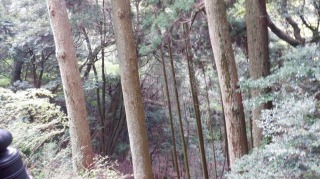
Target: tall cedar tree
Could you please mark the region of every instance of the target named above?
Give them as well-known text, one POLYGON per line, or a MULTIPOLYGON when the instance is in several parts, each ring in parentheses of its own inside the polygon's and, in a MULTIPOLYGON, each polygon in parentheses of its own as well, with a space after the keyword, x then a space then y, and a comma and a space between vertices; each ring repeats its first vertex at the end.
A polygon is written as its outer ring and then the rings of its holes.
POLYGON ((185 53, 187 61, 188 67, 189 80, 191 89, 191 94, 193 102, 194 109, 196 122, 197 128, 197 132, 199 140, 199 145, 201 157, 201 161, 203 174, 203 178, 207 179, 209 178, 207 166, 205 149, 204 142, 203 132, 202 129, 201 116, 199 104, 198 93, 197 84, 196 80, 194 67, 192 59, 193 59, 190 48, 190 44, 187 29, 189 29, 189 28, 186 22, 183 25, 185 41, 185 53))
POLYGON ((177 174, 177 178, 180 179, 179 168, 177 153, 176 146, 175 135, 174 128, 173 117, 172 113, 170 95, 168 81, 165 62, 163 49, 162 44, 159 46, 161 59, 163 73, 165 86, 165 90, 167 102, 169 114, 170 127, 171 133, 171 137, 173 148, 173 163, 177 174))
MULTIPOLYGON (((254 0, 246 0, 246 21, 247 33, 248 47, 249 65, 250 77, 254 80, 259 78, 264 77, 270 74, 270 63, 269 59, 268 38, 268 24, 267 19, 266 4, 265 0, 258 1, 254 0)), ((253 143, 253 147, 257 147, 261 144, 262 138, 262 129, 257 126, 257 121, 259 120, 261 111, 263 109, 269 109, 272 107, 271 102, 261 104, 252 111, 252 129, 253 143)), ((268 89, 264 89, 262 90, 258 89, 254 89, 250 92, 253 99, 263 93, 268 91, 268 89)))
POLYGON ((54 38, 56 50, 56 55, 59 65, 64 92, 68 114, 70 131, 71 144, 73 160, 73 166, 74 170, 79 172, 84 168, 89 168, 93 160, 93 155, 91 143, 89 126, 87 120, 87 114, 82 86, 76 54, 76 50, 73 42, 70 23, 68 17, 65 0, 47 0, 47 4, 49 12, 50 20, 54 38))
POLYGON ((174 65, 173 62, 173 57, 171 45, 171 41, 169 38, 168 43, 168 49, 170 64, 172 77, 173 79, 174 91, 175 97, 175 101, 178 114, 179 126, 180 133, 182 145, 183 151, 184 164, 186 176, 187 179, 190 179, 190 172, 188 158, 187 148, 184 135, 184 131, 182 117, 180 106, 180 102, 179 98, 177 82, 176 78, 174 65))
POLYGON ((225 116, 226 123, 226 127, 228 143, 228 150, 230 158, 230 164, 232 165, 235 161, 235 160, 248 153, 248 149, 246 131, 244 112, 241 93, 238 90, 238 85, 237 87, 238 79, 236 65, 234 57, 226 14, 226 10, 224 0, 205 0, 205 6, 207 14, 208 25, 209 27, 210 39, 215 59, 221 91, 225 116))
POLYGON ((111 0, 112 8, 113 23, 116 40, 116 43, 120 67, 121 82, 125 107, 129 137, 133 164, 134 178, 141 179, 148 179, 153 178, 152 169, 148 145, 147 132, 146 130, 145 117, 142 100, 139 77, 137 59, 137 52, 132 25, 130 4, 130 0, 111 0))

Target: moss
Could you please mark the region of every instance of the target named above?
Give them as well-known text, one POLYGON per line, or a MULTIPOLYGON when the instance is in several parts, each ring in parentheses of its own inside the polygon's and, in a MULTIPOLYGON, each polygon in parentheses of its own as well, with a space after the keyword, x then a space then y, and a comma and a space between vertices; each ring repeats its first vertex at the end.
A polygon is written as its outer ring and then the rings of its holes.
POLYGON ((9 86, 11 81, 10 78, 2 77, 0 79, 0 87, 5 87, 9 86))

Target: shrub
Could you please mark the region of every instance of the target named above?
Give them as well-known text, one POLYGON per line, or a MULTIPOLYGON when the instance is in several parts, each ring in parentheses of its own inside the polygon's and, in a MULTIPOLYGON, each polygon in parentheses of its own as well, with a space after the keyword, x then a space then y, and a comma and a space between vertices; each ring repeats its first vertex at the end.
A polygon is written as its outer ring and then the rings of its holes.
POLYGON ((60 109, 60 108, 49 102, 54 96, 51 92, 43 89, 26 89, 28 90, 14 92, 8 89, 0 88, 0 128, 4 128, 11 132, 14 137, 12 145, 20 150, 28 170, 35 179, 52 178, 125 178, 118 171, 114 169, 114 165, 106 158, 100 157, 96 159, 92 170, 88 171, 84 171, 80 176, 74 174, 72 168, 71 149, 69 143, 69 138, 67 121, 67 117, 60 109))
POLYGON ((229 178, 320 178, 320 144, 319 140, 320 134, 320 102, 317 96, 319 96, 320 64, 319 62, 320 50, 316 45, 290 49, 277 63, 282 64, 274 66, 272 75, 256 80, 243 80, 240 84, 243 91, 247 92, 249 89, 270 87, 273 89, 271 94, 266 95, 262 95, 250 101, 246 101, 246 105, 250 109, 260 103, 272 99, 274 106, 272 110, 263 110, 259 124, 263 129, 263 134, 270 141, 259 148, 255 148, 250 154, 245 156, 236 162, 232 167, 232 171, 226 175, 229 178))
POLYGON ((232 172, 228 174, 228 178, 303 178, 307 177, 316 178, 320 178, 320 169, 319 165, 320 161, 320 144, 319 140, 320 134, 320 121, 319 116, 314 116, 315 104, 312 98, 305 98, 298 100, 291 99, 275 104, 274 110, 264 111, 260 125, 263 128, 265 137, 266 136, 272 137, 272 143, 259 148, 254 149, 251 154, 243 157, 232 167, 232 172))

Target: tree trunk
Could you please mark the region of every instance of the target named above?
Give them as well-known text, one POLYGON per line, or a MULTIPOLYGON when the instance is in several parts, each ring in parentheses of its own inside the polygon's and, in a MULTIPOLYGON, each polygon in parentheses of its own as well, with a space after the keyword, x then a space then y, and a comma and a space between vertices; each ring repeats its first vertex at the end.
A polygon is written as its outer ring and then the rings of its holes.
POLYGON ((11 73, 11 84, 12 84, 17 81, 22 81, 21 74, 22 76, 22 71, 24 63, 24 59, 23 58, 28 54, 22 50, 23 49, 15 48, 14 49, 14 53, 15 51, 13 58, 14 62, 13 71, 11 73))
POLYGON ((122 92, 120 84, 119 86, 116 90, 111 97, 110 105, 107 109, 105 120, 103 127, 105 132, 102 134, 105 136, 102 136, 106 139, 105 143, 106 143, 105 149, 106 147, 106 155, 112 155, 114 151, 116 144, 119 140, 121 138, 121 134, 125 131, 126 125, 126 117, 124 113, 123 97, 122 92))
MULTIPOLYGON (((103 136, 105 135, 105 131, 106 113, 106 83, 107 81, 105 67, 105 55, 104 48, 102 48, 101 51, 101 73, 102 83, 101 104, 102 102, 100 110, 102 115, 101 114, 102 130, 103 136)), ((104 44, 106 38, 105 25, 105 2, 104 0, 102 1, 103 15, 103 19, 101 23, 100 21, 100 45, 103 46, 103 42, 104 44)), ((105 147, 107 146, 105 146, 102 147, 104 153, 105 151, 105 147)), ((102 137, 103 140, 106 138, 102 137)), ((122 101, 122 97, 121 95, 121 99, 122 101)), ((105 142, 106 141, 102 142, 105 143, 105 142)), ((121 104, 122 106, 122 103, 121 104)))
POLYGON ((84 95, 76 56, 76 50, 72 38, 70 22, 69 21, 66 6, 64 0, 47 0, 47 4, 49 12, 51 26, 53 32, 56 49, 56 55, 59 65, 64 92, 68 114, 69 122, 71 143, 73 159, 73 169, 78 172, 85 168, 89 168, 93 161, 93 155, 90 136, 90 132, 87 117, 87 111, 86 111, 84 95))
POLYGON ((231 166, 235 161, 235 160, 248 153, 248 149, 246 131, 244 112, 241 93, 238 90, 239 87, 237 86, 238 80, 237 70, 231 43, 231 38, 229 32, 228 24, 226 14, 226 10, 225 5, 223 0, 205 0, 206 9, 211 43, 214 54, 216 64, 223 102, 223 106, 226 120, 227 135, 228 143, 228 147, 231 166))
POLYGON ((131 19, 130 0, 111 0, 113 20, 113 24, 116 40, 117 51, 120 64, 120 68, 121 82, 126 113, 128 130, 133 164, 134 178, 141 179, 147 178, 145 179, 153 178, 152 169, 149 151, 145 119, 145 115, 143 107, 138 71, 137 54, 131 19))
POLYGON ((33 87, 36 88, 37 88, 37 78, 38 80, 37 74, 37 70, 36 57, 32 49, 31 51, 30 49, 29 53, 31 57, 30 58, 30 64, 32 68, 31 70, 33 78, 33 87))
POLYGON ((187 177, 185 178, 190 179, 190 172, 189 168, 188 157, 187 148, 184 135, 184 130, 183 126, 182 117, 180 106, 180 102, 179 97, 177 83, 174 66, 173 62, 173 58, 171 46, 171 41, 169 38, 168 47, 169 55, 171 70, 174 86, 175 100, 178 113, 179 124, 179 128, 181 137, 182 145, 183 149, 184 165, 186 172, 187 177))
POLYGON ((210 102, 208 88, 208 83, 206 79, 206 76, 204 64, 201 63, 201 69, 202 71, 205 84, 205 95, 207 104, 207 108, 208 120, 207 126, 209 126, 209 131, 210 135, 212 138, 212 149, 213 155, 214 171, 214 175, 216 179, 218 178, 217 169, 217 165, 215 151, 214 130, 213 132, 214 123, 214 119, 211 114, 210 106, 210 102))
POLYGON ((162 64, 163 76, 164 76, 165 90, 168 107, 170 124, 171 133, 171 137, 173 146, 173 156, 174 166, 177 174, 177 178, 180 179, 179 168, 176 145, 175 136, 174 126, 172 113, 170 96, 167 75, 163 51, 162 44, 161 44, 160 48, 159 46, 161 59, 162 64))
MULTIPOLYGON (((265 0, 260 1, 252 0, 246 0, 246 17, 247 35, 248 45, 249 67, 250 75, 251 79, 255 80, 259 78, 264 77, 270 74, 269 48, 268 47, 268 25, 266 8, 266 4, 265 0)), ((264 109, 271 109, 271 101, 270 104, 262 104, 255 108, 252 112, 252 129, 253 143, 253 147, 257 147, 261 144, 262 138, 262 129, 257 126, 257 122, 260 118, 261 110, 264 109)), ((258 96, 265 91, 270 91, 266 89, 264 90, 257 89, 253 89, 251 92, 252 99, 258 96)))
POLYGON ((196 81, 195 72, 192 59, 193 57, 189 52, 190 47, 189 44, 189 39, 187 35, 188 34, 187 29, 189 29, 186 23, 184 25, 183 23, 184 32, 185 44, 185 49, 186 57, 188 65, 188 71, 190 84, 191 88, 191 92, 193 103, 197 128, 197 132, 199 140, 199 145, 201 156, 202 170, 203 174, 203 178, 207 179, 209 178, 208 173, 206 158, 206 156, 204 144, 204 140, 201 121, 201 116, 199 104, 197 85, 196 81))
POLYGON ((23 66, 24 62, 23 60, 18 59, 14 59, 14 65, 11 77, 11 84, 12 84, 17 81, 22 81, 21 76, 23 66))

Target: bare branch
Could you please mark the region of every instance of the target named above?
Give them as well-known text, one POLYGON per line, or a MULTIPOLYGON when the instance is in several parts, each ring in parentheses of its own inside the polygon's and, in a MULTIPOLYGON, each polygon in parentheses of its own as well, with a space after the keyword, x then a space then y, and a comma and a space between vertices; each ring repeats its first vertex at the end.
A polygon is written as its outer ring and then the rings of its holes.
POLYGON ((311 26, 306 20, 304 17, 304 16, 301 15, 299 16, 302 21, 304 25, 312 31, 315 31, 316 30, 315 27, 311 26))
POLYGON ((275 25, 270 18, 268 14, 267 16, 268 24, 268 26, 272 32, 276 35, 281 39, 285 41, 290 44, 290 45, 295 47, 299 45, 303 45, 303 43, 302 42, 298 40, 293 38, 284 32, 275 25))
POLYGON ((305 38, 302 38, 300 33, 300 29, 297 23, 290 17, 287 17, 285 18, 287 22, 291 25, 294 31, 294 37, 298 40, 303 44, 305 43, 305 38))

